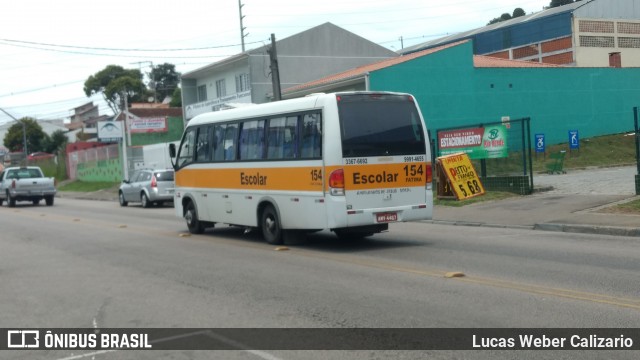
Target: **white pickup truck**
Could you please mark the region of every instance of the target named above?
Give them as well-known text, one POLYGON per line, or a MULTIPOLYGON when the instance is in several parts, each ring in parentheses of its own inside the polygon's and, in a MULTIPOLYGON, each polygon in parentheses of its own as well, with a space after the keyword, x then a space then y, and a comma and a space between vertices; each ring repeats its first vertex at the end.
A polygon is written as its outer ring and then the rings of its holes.
POLYGON ((34 205, 38 205, 43 198, 48 206, 53 206, 56 191, 54 179, 45 177, 42 171, 39 167, 31 166, 29 167, 9 167, 4 169, 0 175, 0 206, 6 200, 9 207, 14 207, 17 201, 31 201, 34 205))

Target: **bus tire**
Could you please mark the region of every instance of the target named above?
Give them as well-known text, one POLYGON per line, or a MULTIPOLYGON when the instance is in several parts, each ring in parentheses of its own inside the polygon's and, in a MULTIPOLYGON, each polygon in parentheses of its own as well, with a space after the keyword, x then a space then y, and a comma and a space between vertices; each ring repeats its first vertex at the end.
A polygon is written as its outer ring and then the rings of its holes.
POLYGON ((280 223, 277 212, 272 205, 267 205, 263 210, 261 216, 261 228, 264 239, 270 244, 275 245, 279 245, 283 243, 283 232, 281 228, 280 223))
POLYGON ((204 226, 202 222, 198 218, 197 211, 193 202, 189 201, 186 205, 184 216, 186 222, 188 227, 189 232, 193 234, 202 234, 204 231, 204 226))

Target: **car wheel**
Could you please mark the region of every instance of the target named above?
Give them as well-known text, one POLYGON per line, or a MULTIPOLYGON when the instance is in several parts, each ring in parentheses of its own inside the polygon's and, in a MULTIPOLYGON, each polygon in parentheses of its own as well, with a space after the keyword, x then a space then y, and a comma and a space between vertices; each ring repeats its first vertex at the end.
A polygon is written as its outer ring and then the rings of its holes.
POLYGON ((198 218, 197 212, 195 206, 193 202, 189 201, 186 206, 184 216, 186 222, 190 233, 195 234, 202 234, 204 231, 204 227, 202 223, 198 218))
POLYGON ((35 206, 39 205, 40 201, 39 199, 37 200, 33 200, 32 202, 34 206, 35 206))
POLYGON ((54 203, 54 196, 48 196, 46 197, 45 198, 45 202, 47 206, 52 206, 54 203))
POLYGON ((1 207, 4 201, 4 199, 0 199, 0 205, 1 207))
POLYGON ((119 202, 120 206, 124 207, 128 205, 128 203, 125 199, 124 195, 122 191, 120 191, 119 194, 119 202))
POLYGON ((10 196, 9 191, 6 192, 7 202, 9 207, 15 207, 16 203, 16 200, 10 196))
POLYGON ((264 208, 261 217, 261 226, 263 237, 269 244, 277 245, 282 244, 283 240, 282 231, 277 213, 273 206, 269 205, 264 208))
POLYGON ((141 193, 141 203, 143 208, 149 208, 151 205, 151 203, 148 198, 146 194, 145 193, 141 193))

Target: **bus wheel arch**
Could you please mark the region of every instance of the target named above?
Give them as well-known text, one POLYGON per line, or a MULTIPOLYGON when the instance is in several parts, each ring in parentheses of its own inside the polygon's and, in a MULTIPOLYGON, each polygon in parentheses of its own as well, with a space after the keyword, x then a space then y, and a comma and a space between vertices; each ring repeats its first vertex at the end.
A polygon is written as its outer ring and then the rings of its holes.
POLYGON ((278 245, 283 243, 283 230, 281 225, 280 214, 273 202, 269 201, 264 201, 259 204, 257 213, 259 228, 261 229, 263 237, 269 244, 278 245))
POLYGON ((185 220, 190 233, 195 234, 202 234, 205 228, 204 223, 198 218, 198 214, 196 206, 194 201, 191 198, 187 197, 182 200, 183 210, 183 217, 185 220))

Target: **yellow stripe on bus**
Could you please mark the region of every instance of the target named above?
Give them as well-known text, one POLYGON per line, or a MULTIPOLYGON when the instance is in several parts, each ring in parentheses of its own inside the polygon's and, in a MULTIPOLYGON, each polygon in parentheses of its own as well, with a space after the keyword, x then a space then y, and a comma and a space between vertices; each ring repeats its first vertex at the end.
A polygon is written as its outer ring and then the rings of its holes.
POLYGON ((186 168, 176 172, 175 182, 177 187, 221 189, 262 190, 305 191, 322 191, 322 167, 288 167, 286 168, 244 168, 222 169, 194 169, 186 168))
POLYGON ((423 162, 409 162, 405 163, 396 163, 378 164, 344 166, 345 186, 347 190, 373 189, 386 188, 415 187, 420 186, 424 187, 426 183, 426 168, 427 164, 423 162))

